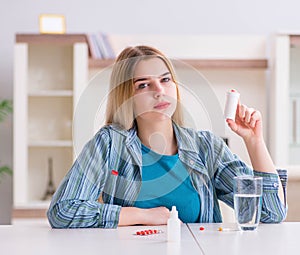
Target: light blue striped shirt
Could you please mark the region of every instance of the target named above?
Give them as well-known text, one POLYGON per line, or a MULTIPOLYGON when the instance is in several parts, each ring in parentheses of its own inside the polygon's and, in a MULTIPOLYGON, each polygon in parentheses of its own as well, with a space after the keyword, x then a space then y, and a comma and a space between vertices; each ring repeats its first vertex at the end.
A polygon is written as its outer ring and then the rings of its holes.
MULTIPOLYGON (((121 207, 133 206, 138 196, 141 186, 141 176, 142 160, 141 143, 137 135, 136 129, 125 130, 115 125, 102 127, 95 136, 87 143, 70 170, 61 183, 53 197, 47 215, 51 226, 55 228, 80 228, 84 227, 117 228, 121 207), (103 204, 98 201, 99 197, 103 199, 103 204)), ((278 175, 271 173, 263 173, 252 170, 235 155, 229 149, 221 138, 215 136, 209 131, 198 131, 180 127, 174 124, 174 130, 177 141, 179 158, 186 167, 190 175, 192 183, 200 198, 201 204, 199 222, 221 222, 222 218, 218 201, 221 200, 233 208, 233 178, 238 175, 254 175, 263 177, 263 192, 261 222, 272 223, 280 222, 285 219, 287 211, 286 206, 282 204, 278 196, 278 175)), ((286 170, 277 170, 285 192, 287 179, 286 170)))

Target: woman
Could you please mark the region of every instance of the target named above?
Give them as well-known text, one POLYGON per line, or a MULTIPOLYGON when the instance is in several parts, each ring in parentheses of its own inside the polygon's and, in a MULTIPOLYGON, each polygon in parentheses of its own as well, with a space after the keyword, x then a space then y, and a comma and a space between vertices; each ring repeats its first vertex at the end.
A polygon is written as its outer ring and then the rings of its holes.
POLYGON ((180 97, 174 71, 169 60, 159 50, 146 46, 128 47, 120 53, 113 68, 111 78, 111 90, 107 104, 106 123, 86 145, 53 197, 50 207, 47 214, 51 226, 57 228, 97 227, 106 228, 114 228, 118 226, 139 224, 150 225, 166 224, 171 206, 176 205, 182 222, 222 222, 218 198, 233 208, 233 178, 238 175, 249 175, 262 176, 264 184, 263 203, 261 222, 281 222, 286 216, 283 193, 286 183, 286 172, 282 170, 277 173, 263 140, 261 114, 257 111, 239 103, 235 121, 227 119, 228 126, 243 139, 248 151, 254 171, 233 154, 221 139, 206 131, 199 131, 183 128, 180 106, 180 97))

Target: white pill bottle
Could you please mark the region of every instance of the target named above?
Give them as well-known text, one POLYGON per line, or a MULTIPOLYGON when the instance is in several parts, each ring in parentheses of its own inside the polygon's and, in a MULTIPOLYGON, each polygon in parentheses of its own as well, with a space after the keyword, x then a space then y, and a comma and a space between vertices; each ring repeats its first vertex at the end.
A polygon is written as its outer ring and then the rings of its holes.
POLYGON ((172 206, 172 211, 171 209, 170 217, 167 222, 167 233, 168 241, 171 242, 179 242, 181 239, 181 223, 178 217, 178 211, 176 210, 176 206, 172 206))
POLYGON ((233 90, 228 91, 226 95, 226 101, 224 111, 224 118, 226 119, 230 119, 235 120, 236 112, 239 100, 240 95, 236 90, 232 89, 233 90))

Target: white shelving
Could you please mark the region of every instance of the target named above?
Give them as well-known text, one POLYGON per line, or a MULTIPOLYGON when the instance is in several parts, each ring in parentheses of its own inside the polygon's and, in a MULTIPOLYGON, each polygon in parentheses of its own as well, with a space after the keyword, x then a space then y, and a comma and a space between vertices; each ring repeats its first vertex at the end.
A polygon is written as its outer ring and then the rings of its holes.
POLYGON ((276 167, 288 170, 288 176, 287 199, 289 206, 287 221, 299 221, 299 211, 300 205, 298 196, 299 192, 300 168, 300 144, 297 139, 300 139, 300 74, 299 70, 300 62, 300 34, 281 33, 276 35, 274 39, 272 59, 270 63, 272 76, 272 81, 270 89, 270 151, 275 161, 276 167), (298 111, 296 106, 299 101, 298 111), (295 102, 297 99, 297 104, 295 102))
POLYGON ((87 84, 88 72, 88 50, 84 35, 27 35, 21 34, 16 36, 14 72, 14 208, 22 210, 26 209, 47 208, 49 202, 42 199, 46 190, 48 179, 48 159, 53 158, 53 180, 56 188, 70 167, 74 159, 73 139, 72 134, 74 109, 80 95, 87 84))
POLYGON ((299 68, 300 64, 300 34, 280 34, 275 37, 272 67, 273 79, 270 91, 270 132, 271 152, 277 166, 281 167, 294 169, 296 166, 300 166, 300 82, 299 68))
POLYGON ((33 97, 66 97, 72 97, 73 95, 73 91, 71 90, 40 90, 36 91, 30 91, 28 92, 28 96, 33 97))

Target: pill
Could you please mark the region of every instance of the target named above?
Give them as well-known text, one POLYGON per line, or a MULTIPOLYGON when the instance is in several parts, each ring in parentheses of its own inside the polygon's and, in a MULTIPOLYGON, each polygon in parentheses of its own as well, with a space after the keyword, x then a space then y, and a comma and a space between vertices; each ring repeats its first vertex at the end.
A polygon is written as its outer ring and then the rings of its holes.
POLYGON ((150 229, 146 230, 138 231, 134 234, 142 236, 155 234, 162 233, 162 231, 160 230, 155 229, 151 230, 153 229, 150 229))

